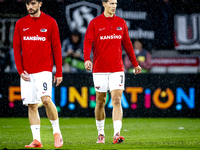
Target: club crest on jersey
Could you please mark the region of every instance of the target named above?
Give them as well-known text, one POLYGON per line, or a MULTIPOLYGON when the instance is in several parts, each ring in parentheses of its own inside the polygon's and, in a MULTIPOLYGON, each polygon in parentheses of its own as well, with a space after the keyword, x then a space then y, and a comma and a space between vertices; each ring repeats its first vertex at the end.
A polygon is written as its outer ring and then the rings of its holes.
POLYGON ((121 27, 117 27, 117 30, 122 30, 122 28, 121 27))
POLYGON ((39 31, 41 32, 47 32, 47 29, 44 29, 44 28, 39 31))

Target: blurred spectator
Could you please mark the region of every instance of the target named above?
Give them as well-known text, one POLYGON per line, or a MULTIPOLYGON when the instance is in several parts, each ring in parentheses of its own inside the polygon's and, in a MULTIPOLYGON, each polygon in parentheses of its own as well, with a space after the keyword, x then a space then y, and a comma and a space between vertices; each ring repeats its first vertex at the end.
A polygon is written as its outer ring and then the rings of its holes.
MULTIPOLYGON (((150 52, 149 52, 143 48, 142 42, 138 40, 135 40, 133 44, 134 49, 137 60, 142 69, 141 73, 145 73, 149 72, 149 71, 151 68, 151 56, 150 52)), ((127 55, 126 55, 124 59, 124 64, 126 71, 126 72, 133 73, 133 68, 132 64, 129 59, 127 55)))
POLYGON ((83 56, 83 44, 82 35, 76 30, 72 32, 69 38, 65 39, 62 43, 63 61, 64 65, 63 66, 63 71, 66 72, 70 72, 75 73, 73 72, 81 73, 85 71, 83 56))

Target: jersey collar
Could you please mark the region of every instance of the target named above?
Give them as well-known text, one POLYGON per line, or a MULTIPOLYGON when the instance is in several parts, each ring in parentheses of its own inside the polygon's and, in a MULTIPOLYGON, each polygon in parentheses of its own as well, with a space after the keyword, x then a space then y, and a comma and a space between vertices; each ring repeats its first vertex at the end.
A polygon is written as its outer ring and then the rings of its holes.
POLYGON ((105 19, 111 20, 115 18, 116 17, 115 13, 113 17, 107 17, 103 14, 105 13, 103 11, 102 15, 104 18, 105 19))
POLYGON ((41 13, 39 17, 31 17, 29 13, 29 17, 33 19, 35 19, 33 20, 40 19, 44 14, 41 10, 41 13))

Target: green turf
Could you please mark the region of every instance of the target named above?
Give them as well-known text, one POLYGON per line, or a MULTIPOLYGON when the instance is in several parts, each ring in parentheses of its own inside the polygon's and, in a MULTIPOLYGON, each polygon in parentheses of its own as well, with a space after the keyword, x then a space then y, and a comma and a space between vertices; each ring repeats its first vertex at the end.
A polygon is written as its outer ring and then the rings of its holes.
MULTIPOLYGON (((97 136, 97 132, 94 118, 60 118, 60 126, 63 137, 64 143, 62 149, 123 149, 146 150, 155 150, 159 149, 166 150, 170 149, 179 150, 200 149, 200 119, 178 118, 124 118, 121 133, 125 138, 124 142, 120 144, 112 144, 113 136, 113 126, 111 118, 106 119, 105 124, 106 144, 96 144, 97 136), (178 128, 183 127, 183 130, 178 128)), ((9 149, 23 149, 25 144, 30 144, 32 140, 32 136, 28 120, 27 118, 0 118, 0 149, 6 148, 9 149)), ((53 143, 54 143, 51 124, 47 118, 41 118, 41 138, 43 146, 43 149, 54 149, 53 143)))

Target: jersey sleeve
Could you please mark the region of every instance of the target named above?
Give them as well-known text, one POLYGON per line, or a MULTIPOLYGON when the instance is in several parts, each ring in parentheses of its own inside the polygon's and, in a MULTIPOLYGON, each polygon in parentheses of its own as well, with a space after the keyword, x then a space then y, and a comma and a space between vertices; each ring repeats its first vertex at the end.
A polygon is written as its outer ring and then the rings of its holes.
POLYGON ((51 35, 51 40, 52 46, 54 57, 55 62, 56 70, 55 76, 58 77, 62 77, 62 56, 61 45, 59 31, 58 26, 55 20, 53 20, 53 23, 51 35))
POLYGON ((91 21, 88 26, 85 36, 84 43, 83 51, 84 55, 84 62, 88 61, 86 60, 91 60, 90 57, 90 55, 92 47, 94 40, 94 35, 95 33, 93 21, 91 21))
POLYGON ((123 33, 122 44, 131 62, 134 67, 137 67, 138 66, 138 62, 137 62, 136 58, 132 44, 132 43, 129 36, 128 29, 128 28, 125 21, 124 22, 124 31, 123 33))
POLYGON ((14 56, 16 67, 18 71, 19 75, 24 72, 24 70, 22 64, 22 54, 21 56, 22 49, 21 34, 20 35, 19 21, 17 21, 15 27, 13 39, 13 44, 14 56))

